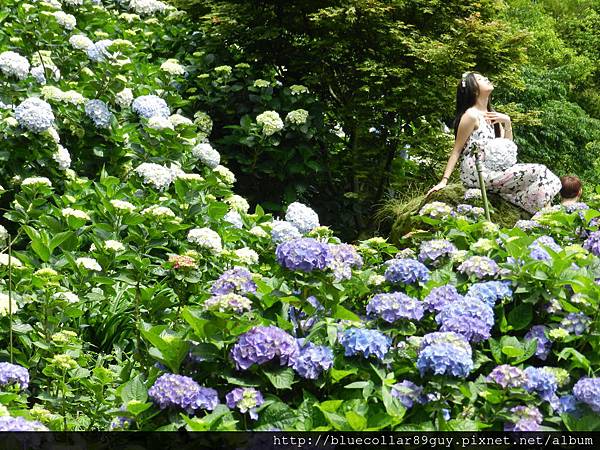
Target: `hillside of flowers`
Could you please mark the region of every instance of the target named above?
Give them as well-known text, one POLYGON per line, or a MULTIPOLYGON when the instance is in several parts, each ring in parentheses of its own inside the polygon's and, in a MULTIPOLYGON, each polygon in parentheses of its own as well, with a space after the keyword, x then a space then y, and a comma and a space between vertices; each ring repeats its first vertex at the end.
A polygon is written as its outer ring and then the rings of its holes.
MULTIPOLYGON (((296 201, 282 207, 285 213, 276 218, 235 193, 236 177, 211 142, 212 121, 183 83, 194 73, 218 90, 222 78, 249 65, 230 67, 212 61, 199 68, 198 56, 184 52, 175 57, 172 48, 186 15, 157 0, 55 0, 26 2, 6 0, 0 8, 0 169, 2 214, 0 232, 0 431, 44 430, 599 430, 600 422, 600 340, 597 332, 600 297, 600 212, 587 204, 550 208, 508 230, 485 220, 472 195, 455 208, 436 201, 423 206, 418 219, 423 226, 394 247, 382 236, 347 244, 336 237, 310 206, 296 201)), ((245 125, 258 140, 297 131, 310 119, 302 108, 285 113, 264 109, 245 125)), ((296 85, 294 92, 301 102, 304 91, 296 85)))

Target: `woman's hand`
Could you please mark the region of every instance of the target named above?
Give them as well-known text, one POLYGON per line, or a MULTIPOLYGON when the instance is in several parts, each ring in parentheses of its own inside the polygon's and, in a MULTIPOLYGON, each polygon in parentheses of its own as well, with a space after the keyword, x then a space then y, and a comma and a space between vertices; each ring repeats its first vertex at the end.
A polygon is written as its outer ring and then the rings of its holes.
POLYGON ((426 195, 425 198, 429 197, 431 194, 440 190, 441 190, 447 186, 447 181, 444 177, 441 182, 436 185, 429 190, 426 195))
POLYGON ((511 120, 509 116, 505 114, 500 113, 493 111, 489 111, 484 114, 487 122, 493 125, 493 124, 500 123, 505 125, 509 125, 511 122, 511 120))

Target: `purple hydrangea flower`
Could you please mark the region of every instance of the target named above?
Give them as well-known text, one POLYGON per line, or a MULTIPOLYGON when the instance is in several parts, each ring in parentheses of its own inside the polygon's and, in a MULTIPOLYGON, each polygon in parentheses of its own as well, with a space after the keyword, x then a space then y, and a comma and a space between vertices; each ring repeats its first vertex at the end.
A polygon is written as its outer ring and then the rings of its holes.
POLYGON ((231 352, 233 360, 235 361, 237 368, 246 370, 254 364, 263 364, 279 357, 281 365, 293 366, 294 362, 298 355, 299 350, 297 340, 283 330, 275 326, 271 325, 267 327, 263 326, 258 326, 241 335, 238 341, 234 346, 231 352))
POLYGON ((490 336, 490 331, 494 324, 494 315, 493 311, 487 304, 476 298, 472 297, 466 297, 457 301, 447 304, 435 317, 437 323, 441 325, 440 331, 452 331, 462 335, 469 341, 478 342, 488 339, 490 336))
POLYGON ((422 399, 423 395, 423 388, 408 380, 402 380, 404 381, 392 385, 391 395, 396 398, 398 398, 400 402, 404 407, 408 409, 412 407, 415 402, 423 403, 422 399))
POLYGON ((276 249, 276 257, 278 262, 284 267, 290 270, 296 270, 305 272, 309 272, 316 269, 322 270, 327 267, 330 258, 328 245, 320 242, 312 238, 298 238, 279 244, 276 249))
POLYGON ((548 236, 541 236, 533 241, 529 246, 530 252, 530 257, 537 260, 544 261, 551 261, 551 256, 544 247, 547 247, 555 252, 559 252, 563 249, 556 243, 552 237, 548 236))
MULTIPOLYGON (((116 416, 111 422, 109 426, 109 430, 124 430, 129 429, 134 422, 134 420, 130 418, 123 416, 116 416)), ((126 406, 122 405, 119 409, 121 411, 126 411, 126 406)))
POLYGON ((600 378, 593 378, 583 377, 573 386, 573 394, 577 400, 588 405, 594 412, 600 413, 600 378))
POLYGON ((7 362, 2 362, 0 365, 0 386, 4 387, 15 384, 20 389, 27 389, 29 382, 29 374, 27 369, 19 365, 12 364, 7 362))
POLYGON ((258 420, 258 415, 256 411, 256 408, 264 403, 262 393, 254 388, 235 388, 226 395, 226 404, 231 409, 238 408, 241 413, 249 412, 250 417, 254 420, 258 420))
POLYGON ((593 320, 582 313, 569 313, 560 323, 560 327, 568 331, 568 332, 579 336, 586 332, 587 332, 588 328, 592 321, 593 320))
POLYGON ((515 227, 527 232, 538 228, 542 226, 537 221, 533 220, 519 220, 515 223, 515 227))
POLYGON ((391 343, 391 339, 379 331, 375 330, 356 328, 351 328, 344 331, 340 338, 340 342, 345 349, 345 355, 350 356, 362 353, 366 359, 371 355, 375 355, 378 359, 383 360, 389 350, 391 343))
POLYGON ((331 348, 326 346, 318 346, 309 342, 305 343, 304 339, 298 339, 298 344, 300 348, 299 354, 295 361, 293 368, 301 377, 308 379, 317 379, 322 372, 331 368, 333 364, 333 360, 334 356, 331 348))
POLYGON ((110 111, 106 103, 101 100, 95 99, 86 102, 85 107, 85 112, 88 117, 92 120, 97 128, 109 128, 113 117, 113 115, 110 111))
POLYGON ((563 205, 567 213, 572 213, 578 211, 581 213, 582 211, 590 209, 588 205, 586 203, 582 202, 576 202, 571 204, 563 205))
POLYGON ((486 256, 472 256, 466 260, 458 267, 458 271, 469 276, 474 276, 481 279, 487 276, 495 276, 500 272, 500 268, 494 260, 486 256))
POLYGON ((558 399, 556 395, 557 383, 555 375, 551 372, 543 368, 531 367, 527 367, 524 372, 527 378, 525 388, 529 392, 537 392, 542 399, 548 401, 552 405, 558 405, 558 399))
POLYGON ((350 279, 352 276, 352 267, 361 268, 363 264, 362 258, 353 246, 345 243, 343 244, 329 244, 329 261, 328 266, 333 272, 336 283, 345 279, 350 279))
POLYGON ((463 298, 463 296, 459 294, 455 286, 449 284, 439 287, 433 288, 424 300, 424 302, 428 310, 433 311, 439 311, 445 306, 450 303, 457 301, 463 298))
POLYGON ((492 308, 493 308, 498 300, 512 297, 512 292, 509 281, 489 281, 476 283, 470 286, 466 296, 477 298, 485 303, 492 308))
POLYGON ((422 263, 435 262, 445 256, 450 256, 457 251, 456 246, 446 239, 434 239, 429 241, 423 241, 421 244, 418 258, 422 263))
POLYGON ((418 282, 427 282, 430 277, 430 271, 424 264, 414 259, 410 259, 393 259, 386 262, 387 266, 388 266, 384 274, 387 281, 391 283, 399 283, 410 284, 418 282))
POLYGON ((524 337, 526 341, 527 340, 535 339, 537 342, 537 347, 535 355, 542 360, 546 359, 551 349, 552 343, 546 336, 547 327, 543 325, 534 325, 530 330, 524 337))
POLYGON ((595 231, 590 233, 588 238, 583 242, 583 248, 589 251, 596 256, 600 256, 600 231, 595 231))
POLYGON ((243 295, 248 294, 252 294, 256 292, 256 285, 252 279, 252 274, 248 269, 241 267, 236 267, 226 271, 215 281, 211 289, 211 293, 217 295, 222 295, 232 293, 243 295))
POLYGON ((48 428, 44 426, 44 425, 37 421, 28 421, 22 417, 0 416, 0 432, 4 432, 23 431, 48 431, 48 428))
POLYGON ((202 409, 213 410, 219 402, 216 390, 209 388, 202 387, 190 377, 174 374, 167 373, 160 376, 148 391, 148 396, 163 409, 170 407, 178 407, 191 414, 198 409, 202 409))
POLYGON ((377 315, 387 322, 392 323, 400 319, 421 320, 424 314, 424 304, 420 301, 405 294, 400 292, 393 293, 383 293, 375 295, 368 304, 366 309, 368 314, 377 315))
POLYGON ((465 378, 473 368, 472 354, 472 350, 469 344, 462 335, 452 332, 434 332, 424 336, 422 340, 417 362, 417 366, 422 376, 427 372, 432 372, 438 375, 450 375, 465 378))
POLYGON ((535 407, 518 406, 511 409, 511 412, 517 417, 517 421, 513 423, 507 423, 504 427, 504 431, 512 431, 516 432, 523 431, 539 431, 541 430, 540 426, 543 420, 543 417, 538 409, 535 407))
POLYGON ((487 381, 492 381, 504 388, 516 388, 525 386, 527 379, 525 372, 519 368, 506 364, 496 366, 487 377, 487 381))

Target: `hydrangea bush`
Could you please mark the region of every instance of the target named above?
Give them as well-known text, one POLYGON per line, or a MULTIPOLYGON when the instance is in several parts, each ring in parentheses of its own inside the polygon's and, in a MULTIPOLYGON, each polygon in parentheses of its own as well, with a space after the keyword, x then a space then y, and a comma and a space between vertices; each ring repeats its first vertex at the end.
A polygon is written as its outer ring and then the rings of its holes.
MULTIPOLYGON (((8 0, 3 28, 8 37, 0 50, 0 128, 4 136, 1 197, 5 209, 0 230, 0 309, 2 430, 274 430, 573 430, 600 429, 598 309, 600 299, 597 206, 542 211, 526 228, 503 229, 482 219, 478 210, 435 203, 423 206, 421 220, 430 228, 406 237, 399 247, 380 237, 347 244, 335 236, 310 206, 293 198, 276 218, 235 193, 237 180, 212 137, 212 123, 200 98, 183 89, 186 77, 199 75, 191 57, 170 47, 187 16, 156 0, 19 2, 8 0)), ((260 109, 233 130, 256 138, 262 148, 274 148, 283 133, 310 133, 312 112, 293 102, 284 110, 260 109)), ((214 63, 203 80, 223 96, 234 95, 227 87, 248 68, 214 63)), ((258 95, 273 86, 261 79, 246 87, 258 95)), ((297 87, 284 87, 294 99, 305 94, 297 87)))

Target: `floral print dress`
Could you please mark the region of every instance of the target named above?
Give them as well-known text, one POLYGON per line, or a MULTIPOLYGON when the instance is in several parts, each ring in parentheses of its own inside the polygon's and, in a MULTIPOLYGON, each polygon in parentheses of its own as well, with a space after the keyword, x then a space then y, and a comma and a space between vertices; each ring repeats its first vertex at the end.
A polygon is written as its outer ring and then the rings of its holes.
POLYGON ((479 125, 469 138, 463 151, 460 172, 461 180, 466 188, 478 188, 479 184, 476 166, 476 151, 478 147, 482 149, 482 172, 487 191, 497 194, 511 203, 518 206, 532 214, 551 203, 556 194, 561 190, 561 180, 545 166, 540 164, 517 163, 517 146, 512 140, 504 138, 496 138, 493 126, 485 120, 483 113, 476 110, 480 114, 479 125))

